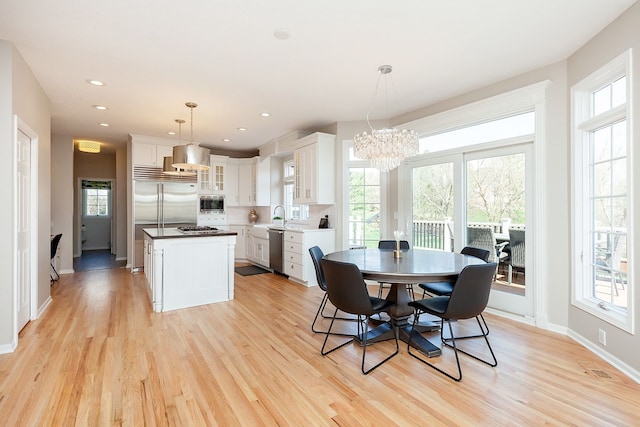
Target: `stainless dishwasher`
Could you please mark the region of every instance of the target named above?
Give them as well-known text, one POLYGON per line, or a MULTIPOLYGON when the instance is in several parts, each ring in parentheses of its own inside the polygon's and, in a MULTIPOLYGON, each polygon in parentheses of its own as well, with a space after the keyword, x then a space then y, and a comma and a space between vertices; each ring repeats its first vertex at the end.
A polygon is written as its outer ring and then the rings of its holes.
POLYGON ((284 233, 282 230, 274 229, 268 229, 269 237, 269 266, 273 271, 278 273, 283 274, 283 247, 284 233))

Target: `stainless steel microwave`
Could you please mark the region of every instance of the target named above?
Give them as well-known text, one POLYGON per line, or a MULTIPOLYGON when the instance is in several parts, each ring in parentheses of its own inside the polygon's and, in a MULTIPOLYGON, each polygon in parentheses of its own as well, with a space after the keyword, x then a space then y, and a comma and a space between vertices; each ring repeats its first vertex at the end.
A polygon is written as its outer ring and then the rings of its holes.
POLYGON ((225 200, 223 195, 200 195, 200 213, 224 213, 225 209, 225 200))

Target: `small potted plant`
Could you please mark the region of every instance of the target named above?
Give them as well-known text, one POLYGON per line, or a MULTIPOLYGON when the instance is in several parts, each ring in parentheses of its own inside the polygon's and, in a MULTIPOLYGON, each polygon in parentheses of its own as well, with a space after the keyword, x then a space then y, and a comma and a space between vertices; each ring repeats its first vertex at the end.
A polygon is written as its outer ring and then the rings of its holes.
POLYGON ((283 226, 284 224, 284 218, 280 216, 274 216, 273 219, 272 218, 274 224, 277 225, 283 226))

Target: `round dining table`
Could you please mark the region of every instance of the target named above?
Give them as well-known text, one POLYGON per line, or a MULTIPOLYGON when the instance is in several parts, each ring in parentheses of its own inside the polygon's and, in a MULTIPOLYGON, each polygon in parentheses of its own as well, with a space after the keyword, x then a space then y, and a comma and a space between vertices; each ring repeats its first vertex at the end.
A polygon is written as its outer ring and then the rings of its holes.
MULTIPOLYGON (((413 309, 407 304, 412 300, 405 285, 432 282, 454 282, 459 274, 465 266, 485 263, 481 259, 463 254, 427 249, 411 249, 401 251, 400 257, 396 257, 393 250, 385 249, 351 249, 327 254, 324 258, 335 261, 351 263, 357 265, 361 272, 364 279, 392 284, 390 290, 385 299, 395 302, 388 312, 391 321, 384 323, 369 331, 366 338, 368 343, 382 341, 394 338, 394 331, 402 341, 409 342, 409 337, 412 331, 412 326, 408 320, 413 313, 413 309)), ((440 348, 430 342, 420 334, 414 334, 411 340, 412 347, 414 347, 429 357, 440 356, 440 348)), ((418 332, 439 330, 439 324, 431 322, 420 322, 416 327, 418 332)), ((361 344, 364 340, 364 336, 356 336, 355 340, 361 344)))

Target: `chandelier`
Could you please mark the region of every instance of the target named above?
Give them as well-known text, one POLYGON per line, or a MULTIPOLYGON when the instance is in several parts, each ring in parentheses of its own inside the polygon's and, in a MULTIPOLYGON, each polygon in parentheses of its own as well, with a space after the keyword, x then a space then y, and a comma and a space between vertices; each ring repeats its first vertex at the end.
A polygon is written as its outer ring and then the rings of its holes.
POLYGON ((374 104, 382 77, 392 72, 392 66, 388 65, 383 65, 378 68, 379 75, 376 86, 373 100, 366 116, 367 122, 370 128, 370 132, 363 132, 354 136, 353 140, 354 146, 354 155, 364 160, 368 160, 372 166, 383 172, 386 172, 399 166, 402 161, 408 157, 418 154, 419 147, 418 136, 416 132, 412 130, 390 128, 374 129, 370 123, 369 116, 374 104))
POLYGON ((185 104, 191 111, 191 139, 189 144, 174 146, 173 149, 173 160, 172 167, 187 170, 210 170, 210 150, 207 148, 201 147, 196 143, 193 142, 193 109, 198 105, 192 102, 188 102, 185 104))
MULTIPOLYGON (((173 167, 173 156, 165 156, 163 160, 163 173, 168 175, 181 176, 195 176, 197 173, 193 170, 185 170, 178 168, 173 167)), ((185 123, 185 120, 179 119, 175 119, 175 122, 178 123, 179 129, 178 137, 179 145, 181 145, 181 128, 183 123, 185 123)))

